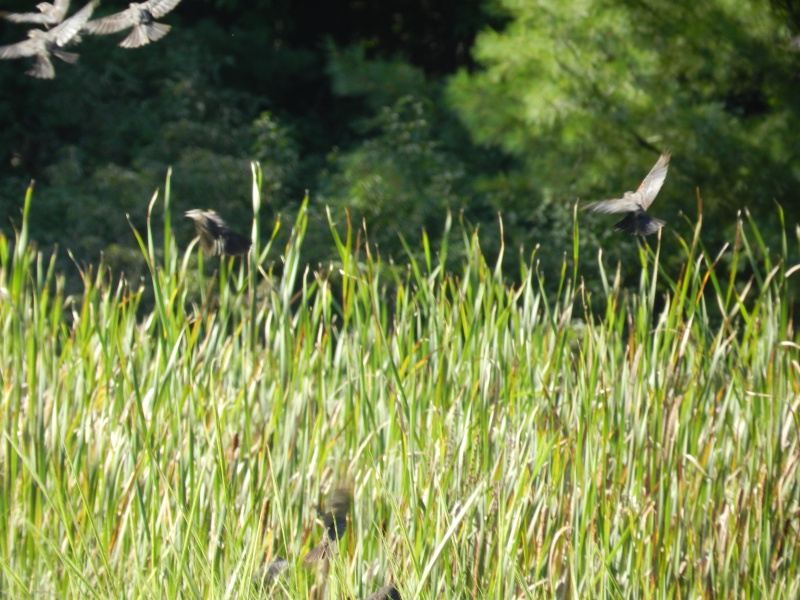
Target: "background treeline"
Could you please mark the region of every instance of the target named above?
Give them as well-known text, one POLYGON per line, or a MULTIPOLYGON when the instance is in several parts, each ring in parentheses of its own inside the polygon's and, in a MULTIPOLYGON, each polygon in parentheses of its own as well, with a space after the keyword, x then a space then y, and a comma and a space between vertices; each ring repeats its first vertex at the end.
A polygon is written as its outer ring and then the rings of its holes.
MULTIPOLYGON (((24 191, 31 177, 37 180, 30 235, 41 245, 69 247, 78 261, 95 262, 103 252, 109 265, 135 275, 144 267, 125 216, 143 227, 148 200, 172 165, 174 210, 213 207, 246 232, 250 221, 250 159, 262 162, 269 213, 291 221, 307 188, 311 198, 309 235, 304 247, 309 263, 325 262, 335 255, 323 207, 343 221, 346 208, 354 222, 366 221, 371 243, 382 256, 404 260, 403 240, 416 249, 424 229, 435 244, 448 209, 468 228, 481 227, 481 245, 489 258, 499 252, 501 234, 496 214, 502 213, 508 272, 539 243, 543 270, 557 270, 572 241, 572 208, 576 198, 599 199, 637 186, 663 148, 674 154, 670 175, 652 211, 682 235, 690 231, 681 213, 695 219, 698 187, 703 198, 705 243, 712 253, 734 234, 737 210, 747 207, 769 235, 765 245, 775 248, 779 238, 777 202, 783 206, 789 226, 800 220, 800 51, 792 51, 789 40, 800 33, 800 4, 792 0, 691 0, 409 1, 186 0, 163 20, 174 27, 164 40, 133 52, 116 47, 118 36, 83 39, 78 65, 56 64, 57 79, 43 82, 25 76, 22 60, 0 63, 0 226, 7 234, 18 220, 24 191)), ((613 234, 609 217, 581 216, 584 273, 591 273, 599 246, 610 264, 629 255, 635 241, 613 234)), ((1 24, 0 44, 23 40, 26 26, 1 24)), ((6 0, 4 10, 32 11, 32 0, 6 0)), ((125 8, 126 3, 106 0, 95 12, 99 16, 125 8)), ((189 221, 180 224, 186 244, 193 235, 189 221)), ((664 244, 678 244, 667 228, 664 244)), ((273 229, 266 217, 263 236, 273 229)))

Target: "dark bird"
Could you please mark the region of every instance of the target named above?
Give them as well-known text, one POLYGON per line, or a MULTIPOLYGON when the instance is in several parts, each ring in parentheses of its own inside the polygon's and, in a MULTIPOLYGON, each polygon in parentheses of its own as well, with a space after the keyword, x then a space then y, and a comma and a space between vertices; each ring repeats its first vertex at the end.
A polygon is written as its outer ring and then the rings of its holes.
POLYGON ((646 209, 651 205, 662 186, 667 174, 670 157, 669 152, 664 152, 647 175, 635 192, 627 191, 622 198, 598 201, 587 204, 582 208, 601 213, 627 213, 629 214, 615 225, 615 230, 635 235, 644 236, 656 233, 666 222, 648 215, 646 209))
POLYGON ((365 600, 401 600, 401 596, 398 589, 393 586, 386 586, 381 588, 371 595, 365 600))
POLYGON ((266 563, 252 576, 251 580, 254 586, 263 589, 269 589, 279 575, 288 568, 288 563, 286 559, 279 557, 267 563, 266 563))
POLYGON ((54 0, 54 3, 46 2, 41 2, 35 6, 41 12, 37 13, 16 13, 0 12, 0 16, 14 23, 30 23, 41 24, 49 27, 61 23, 66 15, 71 0, 54 0))
POLYGON ((99 0, 94 0, 73 15, 48 31, 42 30, 28 30, 29 39, 15 44, 0 47, 0 59, 10 59, 36 56, 36 62, 27 74, 34 77, 45 79, 52 79, 55 75, 55 70, 49 56, 55 56, 68 63, 75 63, 79 57, 77 53, 66 52, 63 48, 71 42, 75 42, 77 34, 88 20, 99 0))
POLYGON ((142 3, 130 3, 128 9, 115 14, 88 22, 84 27, 84 31, 93 34, 112 34, 132 27, 131 33, 118 45, 124 48, 136 48, 161 39, 169 32, 171 26, 156 22, 154 20, 162 17, 171 11, 179 4, 181 0, 150 0, 142 3))
POLYGON ((209 255, 223 255, 234 256, 247 254, 252 244, 251 240, 245 236, 231 230, 225 221, 214 210, 204 210, 195 209, 186 211, 185 216, 193 220, 202 250, 209 255))
POLYGON ((317 513, 322 520, 325 528, 322 539, 303 559, 304 564, 309 564, 326 559, 330 559, 334 555, 335 545, 345 532, 347 525, 347 516, 352 503, 352 497, 350 491, 345 488, 337 488, 330 496, 328 504, 328 511, 324 512, 317 506, 317 513))

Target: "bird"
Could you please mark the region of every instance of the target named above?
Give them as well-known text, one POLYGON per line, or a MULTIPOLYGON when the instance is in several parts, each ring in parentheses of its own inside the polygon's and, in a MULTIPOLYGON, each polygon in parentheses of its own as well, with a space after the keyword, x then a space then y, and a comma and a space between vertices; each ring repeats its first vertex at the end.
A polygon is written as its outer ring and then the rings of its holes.
POLYGON ((649 216, 646 209, 651 205, 662 186, 667 174, 670 158, 670 152, 663 152, 658 160, 635 192, 626 191, 622 198, 598 201, 587 204, 581 208, 601 213, 627 213, 629 214, 615 225, 615 230, 633 235, 645 236, 655 233, 665 225, 666 221, 649 216))
POLYGON ((34 29, 28 31, 29 39, 15 44, 0 47, 0 59, 9 59, 35 56, 37 60, 31 69, 26 72, 30 76, 43 79, 52 79, 55 75, 55 70, 49 56, 55 56, 68 63, 74 63, 80 58, 78 54, 62 50, 70 43, 76 41, 78 33, 90 17, 99 0, 93 0, 80 10, 70 17, 51 29, 47 30, 34 29))
POLYGON ((328 512, 323 512, 317 505, 317 513, 322 520, 325 528, 322 539, 303 559, 304 564, 308 565, 318 561, 332 558, 336 544, 346 531, 347 523, 347 516, 352 503, 352 495, 348 489, 341 487, 333 490, 328 503, 328 512))
POLYGON ((251 581, 254 586, 263 589, 268 589, 281 573, 288 568, 288 563, 286 559, 279 557, 267 563, 266 563, 252 576, 251 581))
POLYGON ((35 6, 41 12, 37 13, 11 13, 4 11, 0 12, 0 16, 11 22, 18 23, 32 23, 45 25, 47 27, 53 26, 61 23, 66 15, 71 0, 54 0, 54 3, 46 2, 41 2, 35 6))
POLYGON ((119 46, 126 48, 136 48, 161 39, 169 32, 171 26, 156 22, 155 19, 162 17, 171 11, 179 4, 181 0, 150 0, 140 3, 130 3, 129 8, 121 12, 102 18, 90 21, 84 26, 84 31, 91 34, 112 34, 132 27, 130 34, 120 42, 119 46))
POLYGON ((232 231, 225 221, 214 210, 191 209, 184 215, 194 221, 196 232, 200 240, 201 247, 207 255, 221 255, 234 256, 247 254, 252 244, 251 240, 242 234, 232 231))
POLYGON ((398 589, 394 586, 385 586, 379 589, 374 593, 365 600, 401 600, 401 596, 398 589))

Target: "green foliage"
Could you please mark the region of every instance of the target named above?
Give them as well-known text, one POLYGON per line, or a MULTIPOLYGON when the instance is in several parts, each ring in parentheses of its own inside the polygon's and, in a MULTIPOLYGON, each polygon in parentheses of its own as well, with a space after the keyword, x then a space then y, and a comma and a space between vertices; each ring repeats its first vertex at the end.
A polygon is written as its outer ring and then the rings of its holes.
MULTIPOLYGON (((695 215, 698 187, 703 194, 708 247, 718 248, 735 234, 737 210, 747 206, 765 230, 765 247, 774 253, 780 242, 773 202, 783 205, 790 223, 800 219, 794 196, 800 180, 798 53, 790 51, 787 40, 796 30, 796 11, 789 2, 715 0, 706 3, 585 0, 523 2, 468 0, 459 3, 249 2, 209 0, 183 4, 166 19, 174 26, 165 42, 130 52, 114 46, 114 36, 88 37, 78 46, 82 57, 76 65, 59 65, 57 79, 43 83, 24 76, 22 61, 3 61, 0 71, 0 118, 6 125, 0 132, 0 228, 8 236, 19 223, 18 198, 31 179, 37 180, 37 201, 30 218, 31 235, 40 245, 68 247, 78 264, 96 263, 104 252, 106 265, 134 276, 144 270, 127 223, 143 229, 147 218, 140 199, 151 194, 171 166, 175 210, 215 208, 237 229, 248 224, 248 163, 256 159, 262 166, 266 213, 256 233, 267 237, 279 215, 293 222, 307 189, 313 206, 330 205, 335 223, 367 223, 371 244, 386 258, 402 260, 409 246, 416 255, 424 237, 435 254, 441 242, 441 221, 450 210, 457 230, 480 231, 483 251, 492 264, 502 255, 505 273, 518 274, 536 246, 542 272, 558 272, 565 253, 571 253, 574 200, 607 198, 636 186, 663 147, 673 151, 671 173, 652 211, 669 222, 663 238, 667 257, 680 256, 679 237, 691 234, 684 215, 695 215)), ((584 215, 579 258, 588 289, 599 290, 599 273, 593 257, 600 247, 610 264, 621 263, 624 284, 637 284, 636 241, 615 235, 609 217, 584 215)), ((304 254, 309 266, 329 265, 340 260, 327 234, 326 214, 312 210, 304 254)), ((66 252, 59 252, 57 268, 68 273, 68 291, 83 285, 66 252)), ((184 247, 192 237, 191 223, 175 220, 176 237, 184 247)), ((9 24, 0 31, 4 43, 13 41, 24 29, 9 24)), ((9 10, 26 9, 22 0, 9 0, 9 10)), ((99 6, 100 15, 120 8, 111 4, 99 6)))
MULTIPOLYGON (((787 288, 800 266, 786 257, 800 242, 781 237, 780 262, 771 262, 755 223, 739 220, 726 263, 703 249, 700 223, 681 245, 682 268, 674 273, 662 263, 661 248, 638 253, 639 285, 630 292, 599 261, 603 286, 594 303, 579 282, 579 238, 557 277, 558 296, 549 300, 533 264, 524 264, 517 285, 505 285, 501 264, 487 264, 476 235, 463 238, 463 261, 453 273, 446 270, 449 222, 438 258, 426 246, 406 271, 386 267, 375 255, 355 256, 356 231, 330 229, 338 256, 340 283, 334 290, 328 270, 303 271, 302 247, 315 208, 304 200, 282 254, 283 276, 277 279, 266 261, 275 237, 256 247, 246 261, 223 261, 211 279, 175 243, 170 181, 147 209, 148 227, 135 233, 147 271, 145 286, 112 285, 106 269, 84 270, 82 294, 68 297, 53 265, 29 243, 28 217, 35 208, 29 188, 15 241, 0 235, 0 429, 0 591, 7 596, 256 598, 250 577, 265 559, 284 555, 291 565, 275 597, 364 597, 391 579, 409 598, 696 597, 795 598, 800 590, 800 438, 797 425, 798 339, 790 317, 787 288), (355 504, 337 555, 325 570, 302 569, 298 560, 319 537, 313 504, 341 482, 353 486, 355 504), (155 299, 153 311, 136 317, 146 287, 155 299), (743 288, 733 275, 746 262, 753 276, 743 288)), ((261 172, 253 167, 253 229, 259 229, 261 172)))
POLYGON ((354 150, 333 155, 332 175, 328 185, 320 194, 320 202, 335 208, 349 209, 358 223, 363 219, 368 223, 371 238, 389 257, 403 254, 398 236, 407 236, 416 248, 423 230, 436 230, 442 216, 449 209, 457 211, 460 207, 459 188, 464 185, 465 175, 463 165, 441 149, 432 135, 424 103, 413 97, 403 97, 392 107, 384 108, 375 120, 376 135, 354 150))
POLYGON ((512 20, 502 31, 486 30, 480 35, 472 52, 483 68, 474 72, 462 70, 449 82, 449 99, 479 143, 499 146, 520 158, 527 174, 561 202, 570 205, 576 198, 597 199, 635 189, 662 148, 673 151, 673 168, 654 210, 675 224, 677 213, 693 206, 695 185, 701 188, 709 214, 715 216, 714 236, 730 236, 735 228, 735 209, 747 206, 761 219, 773 218, 772 200, 782 203, 793 221, 800 217, 794 198, 800 179, 800 149, 795 132, 800 112, 796 57, 786 50, 784 25, 765 2, 724 0, 698 3, 687 0, 667 4, 597 0, 572 0, 564 2, 500 0, 497 4, 507 11, 512 20))
POLYGON ((334 94, 345 97, 350 96, 364 97, 367 104, 374 111, 384 110, 405 96, 421 94, 425 88, 425 76, 423 71, 402 60, 367 59, 365 44, 356 44, 340 50, 331 42, 328 49, 329 57, 327 72, 331 79, 331 86, 334 94))
POLYGON ((274 203, 282 204, 290 200, 282 193, 284 187, 290 185, 299 163, 299 152, 297 148, 297 143, 288 127, 275 120, 270 113, 263 113, 252 124, 254 139, 252 151, 253 156, 261 165, 266 177, 264 183, 265 189, 274 203))

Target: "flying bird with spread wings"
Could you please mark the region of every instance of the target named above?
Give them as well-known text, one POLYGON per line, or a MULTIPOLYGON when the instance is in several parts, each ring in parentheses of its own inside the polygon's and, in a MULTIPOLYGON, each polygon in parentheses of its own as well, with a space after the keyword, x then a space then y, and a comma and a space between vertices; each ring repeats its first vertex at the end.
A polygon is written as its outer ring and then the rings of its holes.
POLYGON ((352 503, 352 496, 349 490, 345 488, 337 488, 330 496, 327 512, 322 511, 317 506, 317 512, 322 521, 325 528, 322 539, 303 559, 304 564, 310 564, 318 561, 332 558, 338 541, 344 535, 347 525, 347 516, 352 503))
POLYGON ((70 0, 54 0, 54 3, 46 2, 41 2, 35 6, 41 12, 37 13, 9 13, 4 11, 0 12, 0 16, 14 23, 28 23, 41 24, 47 27, 54 26, 62 22, 68 10, 70 0))
POLYGON ((186 212, 185 216, 194 221, 196 232, 200 240, 200 246, 207 255, 221 255, 234 256, 247 254, 252 244, 249 238, 230 229, 226 222, 214 210, 206 210, 194 209, 186 212))
POLYGON ((633 235, 646 236, 657 232, 667 222, 650 216, 646 211, 655 199, 665 180, 667 173, 671 154, 665 151, 639 186, 636 191, 626 191, 621 198, 591 202, 581 208, 600 213, 627 213, 629 214, 615 225, 615 230, 633 235))
POLYGON ((182 0, 149 0, 142 3, 130 3, 129 8, 121 12, 85 23, 84 31, 91 34, 112 34, 132 27, 130 34, 118 45, 124 48, 136 48, 161 39, 169 32, 172 27, 155 21, 173 10, 182 0))
POLYGON ((51 55, 69 63, 74 63, 80 58, 78 54, 65 51, 64 47, 77 40, 77 34, 88 20, 99 0, 93 0, 69 18, 49 30, 28 30, 29 39, 15 44, 0 47, 0 59, 9 59, 29 57, 36 57, 36 62, 27 74, 34 77, 44 79, 52 79, 56 74, 50 58, 51 55))

